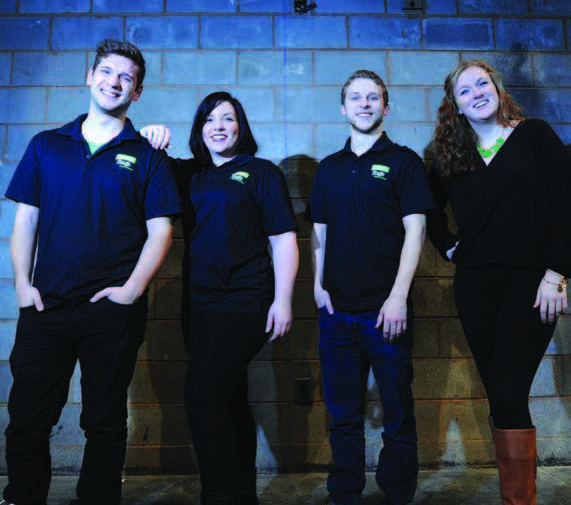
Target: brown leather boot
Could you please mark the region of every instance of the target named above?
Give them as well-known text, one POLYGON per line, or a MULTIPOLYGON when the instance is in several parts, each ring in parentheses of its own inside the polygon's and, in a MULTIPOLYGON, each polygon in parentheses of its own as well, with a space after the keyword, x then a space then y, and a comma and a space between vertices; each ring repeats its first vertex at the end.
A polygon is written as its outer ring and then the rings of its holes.
POLYGON ((536 478, 536 428, 526 429, 505 430, 493 428, 493 433, 499 476, 502 505, 536 505, 537 501, 536 478))

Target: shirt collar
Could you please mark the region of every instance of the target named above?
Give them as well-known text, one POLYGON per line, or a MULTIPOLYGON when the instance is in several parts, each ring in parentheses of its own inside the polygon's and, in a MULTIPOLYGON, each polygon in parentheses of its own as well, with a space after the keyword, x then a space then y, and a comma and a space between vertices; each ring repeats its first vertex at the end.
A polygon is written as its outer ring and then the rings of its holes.
POLYGON ((212 166, 216 169, 227 169, 231 167, 237 166, 241 166, 245 165, 251 161, 253 157, 251 155, 243 154, 238 154, 233 158, 229 161, 217 167, 212 166))
MULTIPOLYGON (((87 114, 82 114, 73 121, 63 126, 57 130, 57 133, 65 136, 69 136, 79 141, 83 141, 84 139, 81 129, 82 124, 87 117, 87 114)), ((138 133, 135 129, 131 121, 126 117, 124 127, 117 137, 113 140, 117 143, 128 140, 140 140, 140 137, 138 133)))
MULTIPOLYGON (((365 154, 371 152, 382 152, 389 148, 392 143, 384 130, 381 135, 377 140, 365 154)), ((351 138, 349 137, 346 142, 343 149, 340 153, 341 155, 352 154, 356 156, 354 152, 351 149, 351 138)))

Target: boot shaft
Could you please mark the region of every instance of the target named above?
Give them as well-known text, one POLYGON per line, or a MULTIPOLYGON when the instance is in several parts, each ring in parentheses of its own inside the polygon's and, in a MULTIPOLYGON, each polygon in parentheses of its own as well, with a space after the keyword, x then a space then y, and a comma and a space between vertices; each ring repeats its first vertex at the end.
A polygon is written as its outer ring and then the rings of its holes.
POLYGON ((536 445, 536 429, 502 430, 494 428, 493 435, 496 453, 500 484, 500 491, 503 505, 536 505, 537 501, 536 480, 536 460, 537 456, 536 445))

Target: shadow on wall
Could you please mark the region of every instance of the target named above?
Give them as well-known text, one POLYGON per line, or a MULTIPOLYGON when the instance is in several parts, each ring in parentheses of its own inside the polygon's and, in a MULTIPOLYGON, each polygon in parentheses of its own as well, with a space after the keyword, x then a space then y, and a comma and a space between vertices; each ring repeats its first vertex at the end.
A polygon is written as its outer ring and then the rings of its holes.
MULTIPOLYGON (((456 312, 453 290, 454 265, 442 258, 427 238, 425 254, 428 248, 433 251, 435 264, 429 268, 439 279, 439 293, 434 300, 424 300, 420 311, 430 317, 416 322, 415 358, 431 357, 432 365, 439 368, 428 373, 432 383, 428 389, 422 388, 424 394, 442 404, 436 409, 428 403, 417 402, 420 459, 423 467, 434 468, 463 468, 469 465, 488 466, 491 460, 485 410, 482 411, 484 392, 456 312), (426 340, 429 336, 437 340, 436 346, 427 347, 426 340), (433 418, 438 415, 436 423, 433 418)), ((432 171, 437 149, 431 140, 423 149, 423 156, 428 172, 432 171)), ((457 228, 449 203, 445 206, 450 231, 455 232, 457 228)), ((423 359, 416 361, 421 366, 423 359)), ((422 367, 419 372, 426 373, 422 367)), ((415 386, 415 391, 421 390, 415 386)))
MULTIPOLYGON (((312 278, 309 251, 309 237, 311 226, 303 217, 307 200, 318 164, 316 160, 303 154, 286 157, 279 163, 279 167, 285 175, 298 225, 298 243, 300 247, 300 264, 293 303, 294 323, 290 334, 276 342, 267 344, 253 364, 252 377, 265 375, 267 382, 262 384, 259 379, 251 381, 251 391, 258 431, 258 469, 262 472, 276 472, 280 473, 324 471, 330 459, 329 453, 324 453, 322 449, 327 446, 326 439, 327 414, 323 404, 317 349, 318 337, 315 306, 313 301, 312 278)), ((260 494, 262 502, 265 494, 271 495, 271 482, 260 494)))
MULTIPOLYGON (((437 427, 437 437, 432 437, 429 444, 421 444, 420 448, 428 454, 429 467, 448 468, 487 467, 496 465, 488 419, 488 407, 485 392, 469 347, 465 338, 456 310, 453 289, 454 265, 440 257, 439 253, 433 248, 436 259, 436 274, 446 287, 441 294, 443 298, 439 300, 446 307, 439 310, 435 304, 428 314, 439 319, 431 321, 422 321, 422 328, 433 325, 432 331, 437 331, 438 348, 436 355, 440 358, 436 362, 440 370, 433 373, 443 384, 436 384, 432 394, 444 400, 440 408, 440 415, 437 427), (429 454, 436 448, 435 454, 429 454)), ((436 155, 436 147, 432 141, 425 148, 423 154, 428 170, 432 170, 436 155)), ((447 215, 450 231, 455 232, 457 228, 449 203, 444 209, 447 215)))
MULTIPOLYGON (((301 153, 283 159, 279 165, 286 177, 299 227, 301 261, 294 301, 295 327, 289 336, 274 344, 268 344, 256 359, 251 387, 259 438, 258 465, 261 472, 323 471, 331 460, 325 430, 330 421, 323 402, 317 347, 316 311, 313 301, 308 241, 311 225, 302 218, 318 164, 317 160, 301 153), (296 383, 299 378, 308 380, 303 387, 312 401, 298 401, 296 383)), ((149 401, 157 422, 131 422, 144 430, 133 437, 148 450, 141 450, 141 459, 131 460, 130 471, 135 467, 150 469, 186 468, 191 472, 197 471, 191 448, 182 400, 182 388, 186 358, 180 334, 178 316, 179 284, 175 281, 176 290, 161 281, 156 286, 153 302, 158 320, 150 323, 153 333, 148 339, 148 358, 147 392, 140 390, 134 401, 149 401), (161 432, 152 437, 153 425, 158 426, 161 432), (169 301, 170 309, 164 305, 169 301)), ((489 449, 489 432, 486 419, 487 406, 477 374, 470 390, 474 395, 464 402, 463 412, 457 411, 459 415, 442 415, 440 422, 430 425, 438 427, 437 460, 444 466, 460 466, 475 464, 474 458, 481 458, 480 463, 492 454, 489 449), (445 421, 457 417, 460 422, 445 421)), ((525 51, 503 56, 505 61, 492 62, 506 75, 506 82, 516 84, 529 82, 529 56, 525 51)), ((367 438, 370 451, 379 451, 378 434, 382 429, 382 415, 372 381, 367 396, 372 402, 366 405, 367 438)), ((456 329, 452 338, 448 333, 449 325, 441 327, 439 339, 440 357, 460 357, 473 363, 460 329, 456 329)), ((451 359, 441 359, 438 366, 445 367, 435 375, 443 379, 445 391, 452 391, 457 387, 458 370, 450 364, 451 359)), ((517 97, 523 105, 539 103, 541 92, 522 88, 517 97)), ((428 166, 434 158, 434 148, 429 143, 423 151, 428 166)), ((555 338, 556 349, 564 349, 564 339, 562 335, 555 338)), ((562 382, 560 394, 570 389, 562 382)))
POLYGON ((175 474, 197 474, 198 470, 191 442, 183 400, 184 381, 187 358, 181 326, 181 268, 184 245, 181 239, 182 234, 179 222, 175 228, 175 240, 164 263, 152 284, 149 293, 149 313, 145 340, 139 352, 136 370, 129 392, 129 445, 126 466, 126 474, 154 473, 175 474))
MULTIPOLYGON (((303 219, 306 203, 313 185, 314 178, 319 162, 315 159, 304 154, 300 154, 290 156, 284 159, 279 163, 279 167, 285 175, 288 187, 294 206, 294 210, 299 225, 303 219)), ((298 235, 305 236, 304 230, 300 229, 298 235)), ((311 228, 308 223, 308 230, 311 228)))
POLYGON ((553 100, 549 92, 539 89, 535 84, 532 75, 532 63, 529 50, 525 45, 515 44, 511 48, 511 52, 497 56, 492 62, 504 76, 504 86, 516 101, 524 110, 526 117, 543 119, 549 122, 567 122, 564 107, 560 107, 557 100, 553 100))

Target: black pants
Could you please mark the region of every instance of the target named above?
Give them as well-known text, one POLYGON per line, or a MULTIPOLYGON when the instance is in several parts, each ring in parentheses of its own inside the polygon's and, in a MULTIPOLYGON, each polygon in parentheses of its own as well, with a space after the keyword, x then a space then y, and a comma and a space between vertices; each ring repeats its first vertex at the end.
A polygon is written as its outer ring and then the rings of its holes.
POLYGON ((11 389, 8 406, 10 422, 6 430, 6 458, 8 470, 8 484, 3 492, 6 501, 20 505, 45 505, 51 478, 51 463, 49 440, 52 428, 57 422, 68 398, 69 384, 78 360, 80 365, 81 377, 82 411, 79 425, 85 431, 86 441, 77 491, 81 503, 97 505, 117 505, 121 498, 121 476, 126 453, 127 431, 127 390, 133 375, 138 349, 143 340, 146 321, 147 303, 145 298, 132 305, 118 305, 105 298, 95 303, 88 302, 74 308, 46 310, 39 313, 33 306, 21 309, 10 364, 14 381, 11 389))
POLYGON ((531 270, 493 267, 481 267, 470 269, 457 268, 454 283, 455 296, 459 317, 486 391, 494 424, 498 429, 527 429, 533 426, 529 411, 529 396, 534 377, 553 334, 554 325, 542 324, 539 309, 533 307, 543 272, 531 270))
POLYGON ((248 390, 247 366, 263 346, 268 336, 265 332, 266 314, 247 314, 216 312, 192 313, 187 347, 189 358, 185 389, 185 403, 193 442, 200 471, 202 492, 233 495, 241 488, 255 486, 255 467, 257 440, 255 425, 250 409, 247 396, 248 390))

